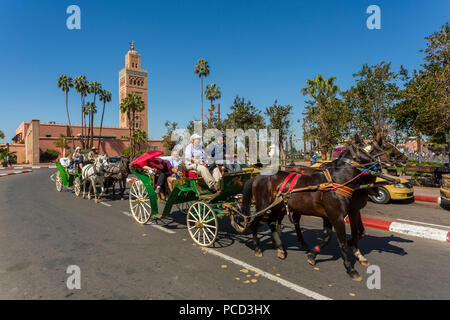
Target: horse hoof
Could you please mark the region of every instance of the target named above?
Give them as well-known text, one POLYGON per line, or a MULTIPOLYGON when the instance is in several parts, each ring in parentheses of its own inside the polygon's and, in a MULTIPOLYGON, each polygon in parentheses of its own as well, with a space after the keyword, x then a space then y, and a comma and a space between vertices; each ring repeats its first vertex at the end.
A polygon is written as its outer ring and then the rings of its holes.
POLYGON ((353 270, 348 273, 352 280, 359 282, 362 281, 362 278, 356 270, 353 270))
POLYGON ((315 257, 314 255, 310 254, 308 254, 307 259, 308 263, 313 266, 316 264, 315 257))
POLYGON ((121 200, 124 200, 124 197, 121 197, 121 200))
POLYGON ((364 261, 359 261, 362 266, 366 267, 370 266, 370 262, 367 260, 362 260, 364 261))
POLYGON ((255 251, 255 256, 258 257, 263 257, 263 253, 260 251, 255 251))
POLYGON ((277 255, 280 259, 284 260, 286 257, 286 252, 285 254, 284 250, 278 250, 277 255))
POLYGON ((94 200, 96 204, 97 203, 100 201, 97 199, 94 200))

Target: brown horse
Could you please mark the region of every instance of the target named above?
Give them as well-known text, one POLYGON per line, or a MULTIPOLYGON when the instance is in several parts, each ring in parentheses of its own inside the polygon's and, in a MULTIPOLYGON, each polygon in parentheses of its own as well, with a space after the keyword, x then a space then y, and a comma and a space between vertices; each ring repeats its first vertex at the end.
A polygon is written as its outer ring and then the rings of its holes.
POLYGON ((361 280, 360 276, 350 263, 345 231, 345 216, 350 212, 353 223, 352 234, 356 240, 363 236, 362 222, 358 221, 359 208, 365 205, 362 197, 367 195, 356 188, 362 185, 367 185, 375 182, 376 176, 371 173, 380 172, 381 157, 389 158, 385 151, 378 149, 375 142, 366 145, 356 136, 355 143, 336 160, 326 165, 326 168, 302 174, 300 178, 295 182, 293 192, 284 193, 288 185, 283 186, 283 201, 270 209, 265 211, 278 197, 281 185, 290 174, 281 170, 275 175, 260 175, 247 182, 243 191, 243 200, 241 210, 244 215, 250 216, 250 206, 253 196, 256 204, 256 210, 264 213, 256 216, 246 228, 253 232, 253 241, 256 256, 262 256, 257 235, 257 230, 261 225, 268 224, 272 233, 272 238, 278 250, 278 256, 283 260, 286 255, 280 237, 280 226, 283 218, 288 212, 294 217, 305 215, 317 216, 323 218, 324 224, 324 238, 319 245, 309 252, 308 261, 313 264, 316 254, 330 241, 332 226, 335 229, 347 273, 355 280, 361 280), (310 190, 310 186, 315 186, 316 190, 310 190), (345 187, 333 188, 340 185, 345 187), (351 189, 355 190, 352 195, 351 189))
MULTIPOLYGON (((365 236, 365 229, 362 223, 361 215, 360 211, 366 206, 370 194, 376 194, 376 188, 372 188, 370 189, 365 189, 355 190, 351 197, 348 215, 350 223, 352 236, 348 241, 348 245, 353 248, 353 252, 355 256, 361 264, 366 267, 370 265, 369 261, 360 253, 358 241, 365 236)), ((405 166, 408 157, 398 150, 395 146, 388 142, 384 142, 378 137, 376 142, 372 144, 371 148, 380 154, 380 162, 388 166, 394 165, 401 166, 405 166)), ((291 215, 291 220, 294 224, 298 240, 301 244, 304 250, 309 250, 307 245, 303 238, 300 227, 300 222, 301 214, 297 213, 291 215)), ((303 166, 297 166, 294 171, 301 173, 307 173, 319 169, 303 166)), ((308 262, 315 265, 315 257, 318 253, 317 251, 313 251, 308 254, 308 262)), ((326 236, 330 232, 328 227, 330 223, 324 219, 324 233, 326 236)), ((319 249, 323 248, 330 239, 325 236, 324 240, 329 240, 319 244, 319 249)))

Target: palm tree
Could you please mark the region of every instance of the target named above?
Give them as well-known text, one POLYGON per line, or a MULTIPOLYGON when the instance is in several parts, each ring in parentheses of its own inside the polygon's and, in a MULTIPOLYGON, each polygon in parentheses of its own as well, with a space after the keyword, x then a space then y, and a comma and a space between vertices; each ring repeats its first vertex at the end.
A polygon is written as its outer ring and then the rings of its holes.
POLYGON ((73 82, 71 77, 67 77, 64 73, 58 79, 58 88, 59 88, 63 89, 61 90, 66 93, 66 113, 68 118, 69 130, 69 135, 72 139, 72 145, 74 149, 74 141, 73 141, 71 125, 69 113, 68 108, 68 95, 69 91, 73 86, 73 82))
POLYGON ((210 100, 211 105, 210 108, 209 113, 210 111, 210 117, 208 122, 210 122, 214 111, 213 102, 214 101, 221 98, 221 96, 220 87, 216 86, 216 84, 211 84, 206 86, 205 94, 207 99, 210 100))
MULTIPOLYGON (((94 94, 93 105, 96 106, 95 104, 96 100, 96 96, 101 93, 102 88, 101 84, 96 81, 92 81, 94 82, 89 83, 89 93, 94 94)), ((91 108, 91 112, 89 113, 90 139, 89 148, 93 148, 94 125, 94 114, 92 111, 93 109, 91 108)))
POLYGON ((90 114, 89 113, 89 103, 90 102, 86 103, 82 106, 83 124, 83 139, 84 147, 86 150, 87 146, 87 140, 86 138, 88 129, 87 126, 86 115, 90 114))
POLYGON ((145 104, 140 95, 133 93, 129 93, 122 101, 120 104, 120 111, 127 114, 128 120, 129 129, 130 151, 133 158, 134 156, 134 150, 133 139, 135 127, 135 113, 143 111, 145 108, 145 104))
POLYGON ((209 66, 207 61, 203 59, 199 59, 197 64, 195 66, 194 73, 199 75, 198 76, 200 77, 201 81, 201 121, 203 127, 203 78, 208 76, 210 73, 209 66))
POLYGON ((87 94, 89 91, 89 84, 87 80, 85 75, 81 75, 83 76, 76 77, 74 80, 74 85, 75 89, 79 94, 80 92, 81 100, 81 128, 82 132, 81 133, 82 137, 81 142, 83 149, 86 149, 86 145, 84 137, 85 136, 84 129, 84 115, 83 108, 85 104, 85 98, 87 94))
POLYGON ((4 139, 5 137, 4 133, 2 133, 4 132, 0 130, 0 139, 4 139))
POLYGON ((100 128, 100 132, 98 142, 98 146, 97 148, 100 152, 100 146, 102 130, 103 121, 105 109, 106 102, 110 102, 111 100, 111 92, 110 92, 106 90, 101 90, 100 97, 100 101, 103 101, 104 105, 103 107, 101 121, 100 128))

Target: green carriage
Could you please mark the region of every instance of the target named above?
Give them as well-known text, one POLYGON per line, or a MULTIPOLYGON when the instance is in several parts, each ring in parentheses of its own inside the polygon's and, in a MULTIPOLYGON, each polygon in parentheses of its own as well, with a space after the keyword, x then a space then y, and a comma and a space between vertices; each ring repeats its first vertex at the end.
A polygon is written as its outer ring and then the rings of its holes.
POLYGON ((165 201, 161 200, 154 191, 155 181, 155 176, 141 173, 133 169, 131 171, 137 178, 131 185, 129 198, 131 214, 137 222, 141 224, 145 224, 152 218, 161 218, 169 215, 172 211, 174 205, 186 204, 194 202, 188 207, 186 221, 189 234, 195 243, 204 247, 209 247, 215 242, 218 232, 218 220, 229 215, 229 205, 236 205, 238 201, 238 197, 241 193, 245 182, 260 172, 259 170, 250 168, 243 171, 224 173, 220 182, 219 192, 212 193, 208 189, 202 178, 198 177, 194 178, 182 177, 176 180, 173 185, 173 190, 165 201))
MULTIPOLYGON (((74 192, 77 197, 80 196, 82 189, 83 181, 81 172, 78 172, 78 170, 69 168, 63 166, 56 160, 56 166, 58 170, 56 173, 55 182, 57 192, 61 192, 63 187, 67 187, 68 188, 73 187, 74 192)), ((91 162, 87 162, 82 165, 90 163, 91 162)))

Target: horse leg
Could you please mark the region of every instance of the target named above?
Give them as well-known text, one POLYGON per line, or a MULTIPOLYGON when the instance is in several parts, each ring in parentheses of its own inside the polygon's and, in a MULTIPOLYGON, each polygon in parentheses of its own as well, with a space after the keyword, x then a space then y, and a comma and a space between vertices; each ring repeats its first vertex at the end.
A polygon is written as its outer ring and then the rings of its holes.
POLYGON ((300 222, 301 216, 300 214, 295 214, 295 212, 292 216, 292 218, 295 228, 297 237, 302 247, 302 250, 307 251, 309 250, 309 248, 306 242, 303 237, 300 226, 300 222))
POLYGON ((358 243, 360 239, 364 236, 364 228, 362 224, 361 216, 359 210, 352 210, 349 214, 349 219, 350 221, 352 238, 348 241, 348 245, 353 247, 353 252, 356 257, 362 266, 368 267, 370 264, 367 258, 362 255, 359 249, 359 245, 358 243), (362 226, 362 231, 361 229, 362 226))
POLYGON ((87 180, 85 179, 84 178, 83 185, 83 191, 82 198, 85 199, 86 189, 86 184, 87 180))
POLYGON ((119 181, 120 191, 120 199, 123 200, 124 200, 124 194, 126 186, 126 178, 123 179, 119 181))
POLYGON ((323 218, 323 238, 320 243, 308 252, 307 256, 307 260, 311 265, 315 265, 316 261, 315 260, 316 257, 326 245, 330 242, 332 235, 332 225, 328 218, 323 218))
POLYGON ((356 281, 360 281, 363 279, 352 265, 348 253, 348 247, 346 239, 345 222, 343 217, 340 217, 334 221, 333 225, 335 229, 338 240, 338 244, 341 251, 342 257, 344 261, 344 266, 347 272, 352 279, 356 281))
POLYGON ((259 257, 263 257, 263 254, 260 248, 260 245, 258 235, 257 233, 258 229, 258 222, 259 221, 255 220, 252 225, 251 228, 253 236, 253 241, 255 256, 259 257))
POLYGON ((277 248, 277 254, 279 258, 284 260, 286 257, 286 253, 283 247, 282 242, 280 236, 281 231, 280 228, 281 224, 278 223, 278 221, 273 221, 268 224, 272 233, 272 239, 276 248, 277 248))

